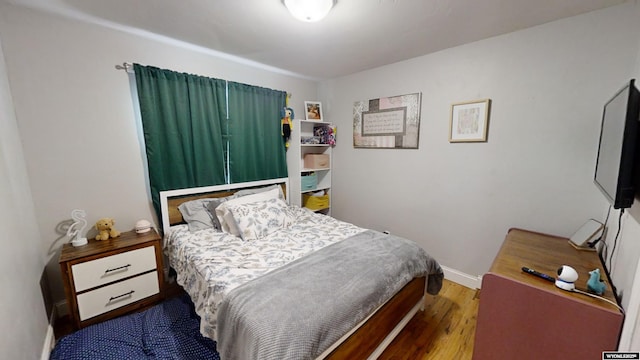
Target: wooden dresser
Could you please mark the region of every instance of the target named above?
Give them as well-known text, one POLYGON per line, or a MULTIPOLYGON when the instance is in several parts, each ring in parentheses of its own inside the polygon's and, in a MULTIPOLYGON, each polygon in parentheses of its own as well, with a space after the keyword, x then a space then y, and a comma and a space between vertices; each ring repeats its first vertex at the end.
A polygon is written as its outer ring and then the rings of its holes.
POLYGON ((576 250, 568 243, 568 239, 519 229, 510 229, 504 242, 488 273, 483 276, 473 356, 473 360, 496 359, 580 359, 602 359, 602 351, 616 351, 623 320, 623 315, 617 307, 604 301, 581 294, 564 291, 556 287, 554 283, 523 272, 521 267, 527 267, 557 278, 557 269, 564 265, 572 266, 580 274, 575 288, 586 291, 589 271, 599 268, 607 287, 604 297, 615 302, 611 287, 601 262, 596 252, 576 250))
POLYGON ((133 231, 122 233, 118 238, 101 241, 90 239, 87 245, 74 247, 70 244, 65 244, 62 249, 59 261, 64 282, 66 297, 71 318, 76 329, 153 305, 162 298, 163 272, 161 238, 154 229, 146 233, 138 234, 133 231))

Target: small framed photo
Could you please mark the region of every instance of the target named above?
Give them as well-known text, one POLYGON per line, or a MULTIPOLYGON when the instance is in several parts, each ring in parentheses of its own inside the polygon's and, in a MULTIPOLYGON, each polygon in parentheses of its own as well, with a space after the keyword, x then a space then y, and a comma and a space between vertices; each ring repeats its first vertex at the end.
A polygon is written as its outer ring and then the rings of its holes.
POLYGON ((450 127, 449 142, 487 142, 487 134, 491 99, 482 99, 473 101, 451 104, 451 110, 450 127))
POLYGON ((306 101, 304 102, 305 106, 306 120, 323 121, 322 107, 320 102, 312 101, 306 101))

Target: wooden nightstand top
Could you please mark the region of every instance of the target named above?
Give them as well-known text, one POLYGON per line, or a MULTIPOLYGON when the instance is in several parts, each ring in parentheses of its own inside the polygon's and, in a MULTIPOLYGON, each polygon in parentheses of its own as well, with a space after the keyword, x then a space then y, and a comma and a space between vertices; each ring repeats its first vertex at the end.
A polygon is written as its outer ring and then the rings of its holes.
POLYGON ((59 260, 59 263, 62 263, 74 260, 125 248, 161 239, 160 235, 153 229, 145 233, 139 234, 134 231, 122 232, 118 238, 100 241, 93 239, 88 239, 88 244, 82 246, 76 247, 73 246, 69 243, 64 244, 62 248, 59 260))

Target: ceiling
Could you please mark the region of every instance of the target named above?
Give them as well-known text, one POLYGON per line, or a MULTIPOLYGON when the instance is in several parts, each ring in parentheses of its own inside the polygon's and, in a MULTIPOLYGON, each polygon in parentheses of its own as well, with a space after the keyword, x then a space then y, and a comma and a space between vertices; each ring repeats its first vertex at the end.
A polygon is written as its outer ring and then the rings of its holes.
POLYGON ((339 0, 326 19, 316 23, 303 23, 292 18, 280 0, 24 0, 0 0, 0 2, 31 7, 131 31, 150 33, 172 38, 238 58, 317 80, 334 78, 393 63, 452 47, 621 3, 625 0, 339 0))

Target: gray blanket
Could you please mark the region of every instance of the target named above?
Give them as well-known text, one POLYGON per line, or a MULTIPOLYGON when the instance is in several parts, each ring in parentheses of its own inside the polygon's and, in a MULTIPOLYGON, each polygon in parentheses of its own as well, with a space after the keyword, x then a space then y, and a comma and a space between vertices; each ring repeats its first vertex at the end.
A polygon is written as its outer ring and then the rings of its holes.
POLYGON ((427 292, 436 295, 442 286, 443 274, 439 264, 414 242, 394 236, 368 230, 306 256, 231 291, 221 304, 218 311, 218 349, 222 360, 314 359, 382 304, 388 300, 414 277, 428 275, 427 292))

